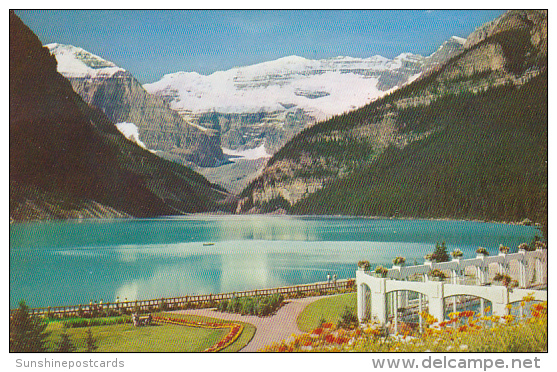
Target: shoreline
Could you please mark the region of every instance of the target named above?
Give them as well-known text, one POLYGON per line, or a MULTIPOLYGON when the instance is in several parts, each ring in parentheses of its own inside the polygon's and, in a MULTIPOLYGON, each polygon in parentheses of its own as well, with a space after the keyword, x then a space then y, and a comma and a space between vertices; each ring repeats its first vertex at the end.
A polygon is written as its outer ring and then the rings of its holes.
POLYGON ((454 219, 446 217, 441 217, 437 218, 433 217, 429 218, 425 217, 399 217, 348 215, 311 215, 279 214, 270 213, 262 214, 239 214, 219 212, 204 212, 200 213, 195 213, 179 215, 173 215, 146 217, 118 216, 104 217, 70 218, 54 218, 15 220, 10 215, 9 222, 9 226, 30 223, 70 222, 108 221, 145 220, 170 219, 178 219, 186 217, 204 216, 205 217, 231 217, 235 216, 240 217, 266 217, 277 218, 292 217, 305 218, 358 219, 404 221, 420 221, 443 222, 468 222, 498 224, 517 226, 533 227, 539 230, 542 228, 541 224, 531 221, 527 219, 521 221, 505 221, 474 219, 454 219), (530 222, 525 224, 525 220, 530 222))

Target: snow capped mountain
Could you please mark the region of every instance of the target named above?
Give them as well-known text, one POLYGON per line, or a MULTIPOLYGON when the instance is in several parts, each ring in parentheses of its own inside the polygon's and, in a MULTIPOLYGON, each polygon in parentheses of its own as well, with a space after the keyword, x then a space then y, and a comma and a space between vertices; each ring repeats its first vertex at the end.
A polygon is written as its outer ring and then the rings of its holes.
POLYGON ((218 134, 194 123, 187 122, 176 112, 170 109, 163 99, 147 93, 141 85, 129 72, 102 58, 78 47, 53 43, 46 46, 57 59, 57 71, 70 81, 75 92, 79 94, 85 102, 102 110, 113 123, 126 123, 120 126, 127 132, 123 134, 140 145, 144 142, 144 146, 165 155, 171 156, 181 162, 207 166, 214 166, 227 161, 221 149, 218 134))
POLYGON ((456 36, 452 36, 449 40, 445 41, 436 51, 425 59, 425 69, 427 70, 444 63, 446 61, 463 50, 466 39, 456 36))
POLYGON ((113 63, 89 52, 81 48, 70 45, 66 45, 55 43, 44 45, 50 50, 51 54, 55 55, 58 63, 57 70, 66 77, 87 77, 91 78, 100 77, 110 77, 119 72, 125 72, 125 70, 117 66, 113 63))
POLYGON ((100 108, 116 123, 134 123, 138 129, 138 134, 147 147, 170 159, 196 164, 211 181, 227 184, 240 182, 234 166, 227 177, 212 178, 210 167, 221 165, 228 159, 242 164, 245 180, 252 176, 245 164, 266 159, 302 130, 316 122, 360 107, 420 77, 424 71, 439 64, 462 49, 462 39, 455 37, 446 42, 431 56, 425 57, 405 52, 392 59, 377 55, 366 58, 343 56, 319 60, 312 60, 297 56, 290 56, 249 66, 238 67, 204 76, 195 72, 179 72, 166 75, 159 81, 141 86, 128 72, 111 62, 77 47, 50 43, 48 47, 58 60, 58 70, 71 81, 73 87, 87 102, 100 108))
POLYGON ((382 90, 378 85, 383 73, 396 76, 397 84, 402 83, 410 76, 420 71, 424 57, 406 53, 391 60, 380 56, 375 56, 365 59, 342 56, 323 60, 311 60, 296 56, 291 56, 250 66, 234 68, 226 71, 219 71, 207 76, 191 72, 181 72, 165 75, 159 82, 143 85, 148 92, 165 97, 170 103, 171 107, 189 118, 193 114, 213 111, 225 114, 230 114, 283 111, 301 109, 318 120, 365 105, 381 95, 393 85, 382 90))

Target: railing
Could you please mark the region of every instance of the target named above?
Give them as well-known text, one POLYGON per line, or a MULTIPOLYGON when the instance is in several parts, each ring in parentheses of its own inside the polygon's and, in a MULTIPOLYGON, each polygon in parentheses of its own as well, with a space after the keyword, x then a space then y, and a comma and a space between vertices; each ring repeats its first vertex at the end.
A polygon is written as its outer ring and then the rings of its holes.
POLYGON ((434 269, 450 272, 449 276, 454 284, 457 284, 461 278, 466 268, 474 268, 477 281, 475 284, 482 285, 488 283, 490 265, 497 264, 497 272, 503 274, 510 274, 518 279, 519 286, 523 288, 529 286, 529 270, 536 275, 536 282, 531 284, 538 285, 543 284, 547 282, 547 249, 541 249, 533 251, 519 251, 518 253, 506 254, 501 253, 494 256, 487 256, 479 255, 475 258, 467 259, 453 259, 452 261, 439 263, 431 262, 420 265, 412 266, 394 266, 387 271, 386 277, 390 279, 399 280, 410 280, 414 277, 421 277, 427 281, 429 279, 429 273, 434 269), (514 273, 510 273, 510 264, 516 262, 518 272, 514 273))
MULTIPOLYGON (((335 282, 324 282, 300 285, 266 289, 260 289, 216 294, 196 295, 168 298, 101 303, 91 303, 87 305, 78 305, 34 308, 29 309, 30 315, 54 317, 80 316, 84 314, 92 314, 96 312, 113 312, 118 313, 130 311, 148 312, 158 310, 163 306, 169 310, 185 308, 194 304, 198 305, 231 298, 236 297, 263 296, 278 294, 288 296, 299 293, 316 292, 324 292, 332 290, 347 288, 351 288, 355 279, 340 279, 335 282)), ((13 313, 17 309, 11 309, 9 313, 13 313)))

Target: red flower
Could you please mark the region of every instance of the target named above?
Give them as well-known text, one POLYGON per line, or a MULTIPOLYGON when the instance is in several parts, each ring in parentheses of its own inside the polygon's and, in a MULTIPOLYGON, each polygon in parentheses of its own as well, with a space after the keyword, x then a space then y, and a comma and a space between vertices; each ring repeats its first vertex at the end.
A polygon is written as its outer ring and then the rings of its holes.
POLYGON ((326 329, 331 328, 332 328, 333 324, 332 326, 332 323, 323 323, 321 326, 321 327, 326 329))
POLYGON ((325 336, 325 340, 327 343, 331 343, 335 342, 335 337, 332 335, 330 334, 325 336))
POLYGON ((323 333, 323 329, 321 328, 317 328, 313 330, 312 333, 315 334, 319 335, 323 333))
POLYGON ((343 337, 339 337, 335 340, 337 344, 341 345, 349 341, 348 340, 348 339, 343 337))

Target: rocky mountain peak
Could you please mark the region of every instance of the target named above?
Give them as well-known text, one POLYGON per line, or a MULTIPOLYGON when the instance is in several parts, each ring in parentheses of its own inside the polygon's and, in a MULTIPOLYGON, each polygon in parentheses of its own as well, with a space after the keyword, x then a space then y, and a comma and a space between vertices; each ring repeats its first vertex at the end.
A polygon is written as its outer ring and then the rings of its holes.
POLYGON ((536 45, 540 51, 547 53, 547 10, 512 10, 505 13, 496 19, 487 23, 474 31, 467 39, 464 47, 468 49, 489 37, 502 32, 512 30, 524 29, 530 31, 532 44, 536 45))
POLYGON ((44 45, 55 55, 58 62, 58 71, 67 77, 108 77, 112 76, 118 72, 125 72, 126 70, 117 66, 113 63, 83 49, 75 46, 55 43, 44 45))

